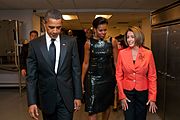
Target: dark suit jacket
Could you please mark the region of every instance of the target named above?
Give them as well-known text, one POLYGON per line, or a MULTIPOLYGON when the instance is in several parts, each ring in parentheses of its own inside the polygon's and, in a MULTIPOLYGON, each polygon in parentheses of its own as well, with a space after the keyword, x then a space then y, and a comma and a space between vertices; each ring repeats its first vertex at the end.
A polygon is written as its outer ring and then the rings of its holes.
POLYGON ((82 97, 82 92, 80 74, 81 74, 79 58, 76 40, 74 38, 67 36, 63 35, 65 36, 60 36, 60 55, 58 69, 57 74, 55 73, 50 61, 46 43, 45 36, 42 36, 30 42, 29 47, 29 52, 27 60, 27 69, 28 73, 27 80, 27 87, 28 105, 37 104, 38 104, 38 100, 39 98, 40 107, 42 111, 46 113, 50 113, 54 112, 56 105, 57 96, 57 92, 59 91, 62 97, 66 107, 67 107, 69 111, 73 112, 74 108, 74 99, 81 99, 82 97))
POLYGON ((26 69, 27 65, 26 67, 26 62, 28 54, 28 51, 29 43, 25 44, 24 43, 21 50, 20 61, 20 68, 22 69, 26 69))

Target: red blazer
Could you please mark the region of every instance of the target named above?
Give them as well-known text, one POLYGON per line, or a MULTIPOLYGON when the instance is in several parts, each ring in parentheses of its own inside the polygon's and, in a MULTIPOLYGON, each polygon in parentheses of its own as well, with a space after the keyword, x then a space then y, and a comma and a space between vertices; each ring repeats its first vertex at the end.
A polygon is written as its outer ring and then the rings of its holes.
POLYGON ((119 98, 122 99, 126 98, 126 96, 123 91, 123 89, 127 90, 131 90, 136 89, 137 91, 148 90, 148 99, 154 101, 156 101, 157 88, 157 84, 156 79, 157 79, 156 75, 156 71, 155 64, 152 52, 142 47, 140 47, 137 55, 135 64, 133 63, 131 47, 130 49, 129 47, 120 51, 119 51, 117 64, 116 67, 116 78, 119 91, 119 98))

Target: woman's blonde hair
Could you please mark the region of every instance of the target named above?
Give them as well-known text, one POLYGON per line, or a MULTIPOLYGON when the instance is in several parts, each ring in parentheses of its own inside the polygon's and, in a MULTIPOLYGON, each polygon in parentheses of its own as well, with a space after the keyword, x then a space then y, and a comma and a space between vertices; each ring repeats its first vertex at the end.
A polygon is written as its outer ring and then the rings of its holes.
POLYGON ((140 28, 136 26, 130 26, 125 33, 125 41, 126 45, 128 45, 127 40, 127 32, 130 31, 134 33, 135 40, 135 44, 138 46, 142 46, 144 43, 144 38, 145 40, 144 35, 140 28))

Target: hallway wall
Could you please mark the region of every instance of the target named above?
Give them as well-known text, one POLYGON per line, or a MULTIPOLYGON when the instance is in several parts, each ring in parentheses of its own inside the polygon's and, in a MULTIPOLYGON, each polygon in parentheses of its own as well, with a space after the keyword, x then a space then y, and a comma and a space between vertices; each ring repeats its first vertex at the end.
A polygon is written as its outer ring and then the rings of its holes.
POLYGON ((23 34, 22 32, 23 36, 23 39, 28 39, 29 37, 29 32, 33 29, 32 20, 33 11, 31 10, 0 10, 0 20, 18 20, 22 22, 23 22, 23 34))

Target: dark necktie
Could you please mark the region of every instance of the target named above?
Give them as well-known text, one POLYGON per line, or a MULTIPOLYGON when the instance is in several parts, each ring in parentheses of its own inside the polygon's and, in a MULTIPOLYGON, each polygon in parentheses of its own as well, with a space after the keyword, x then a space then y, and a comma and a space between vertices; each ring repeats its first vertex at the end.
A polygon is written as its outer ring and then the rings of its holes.
POLYGON ((55 39, 51 39, 51 43, 49 47, 49 53, 52 65, 54 70, 55 70, 55 66, 56 56, 56 48, 54 43, 55 39))

